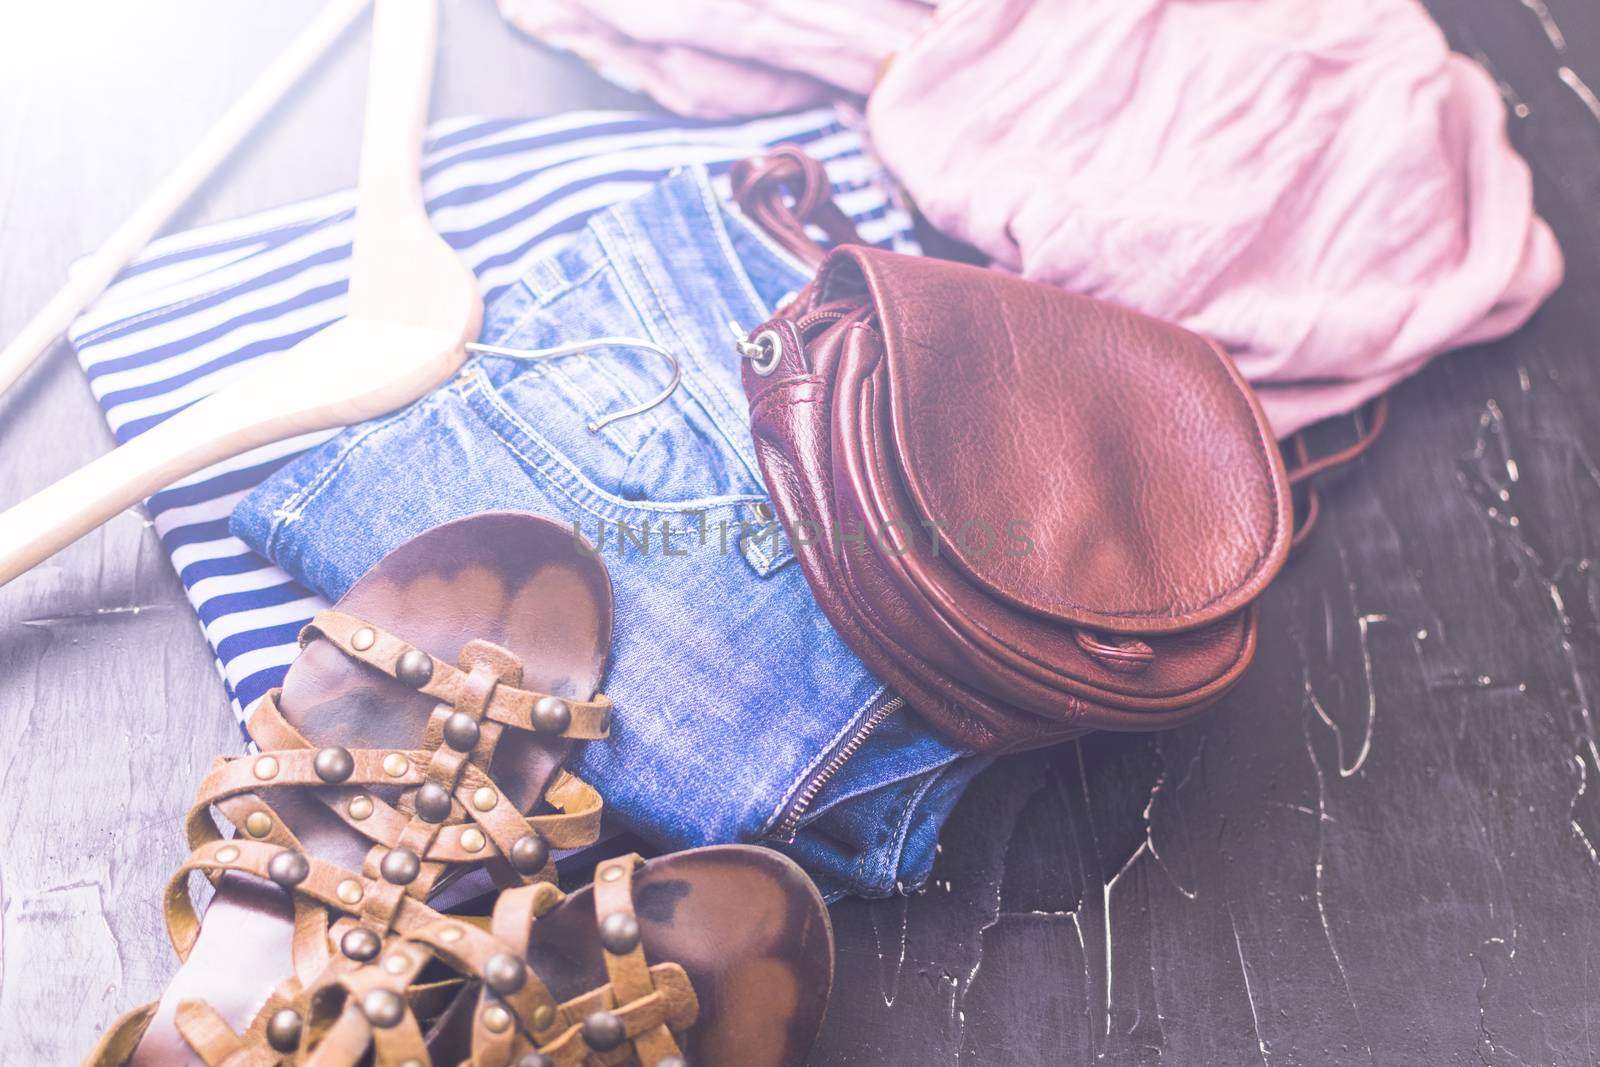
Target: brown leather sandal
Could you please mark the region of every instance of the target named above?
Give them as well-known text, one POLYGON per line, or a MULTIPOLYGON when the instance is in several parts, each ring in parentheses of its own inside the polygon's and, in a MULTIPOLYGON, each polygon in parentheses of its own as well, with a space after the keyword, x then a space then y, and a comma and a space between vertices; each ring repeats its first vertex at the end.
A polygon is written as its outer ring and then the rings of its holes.
POLYGON ((365 965, 333 970, 293 1008, 279 1008, 266 1026, 240 1036, 198 1005, 185 1006, 195 1046, 211 1067, 272 1067, 288 1063, 336 1067, 459 1064, 465 1067, 586 1067, 628 1064, 663 1067, 797 1067, 805 1061, 825 1013, 832 979, 833 949, 827 909, 807 875, 778 853, 749 846, 714 846, 644 862, 634 854, 600 864, 593 885, 567 898, 548 882, 501 892, 487 930, 464 916, 441 915, 417 904, 380 957, 365 965), (469 978, 468 986, 433 983, 461 994, 433 1026, 424 1027, 418 1006, 430 999, 416 983, 434 961, 469 978))
POLYGON ((367 991, 399 984, 411 998, 405 1015, 430 1017, 459 992, 460 979, 435 984, 368 966, 388 945, 440 920, 424 900, 464 871, 482 866, 503 886, 552 880, 551 849, 583 846, 598 837, 601 802, 595 790, 559 768, 576 741, 607 736, 611 703, 597 691, 611 637, 611 593, 605 567, 560 525, 534 515, 499 513, 474 516, 429 531, 394 550, 307 628, 283 688, 260 701, 249 722, 261 754, 218 759, 203 783, 186 825, 194 852, 170 883, 165 910, 171 940, 185 962, 161 1001, 129 1012, 110 1027, 86 1062, 98 1065, 234 1062, 264 1062, 245 1046, 300 1047, 310 1030, 289 1041, 289 1016, 309 992, 346 982, 367 991), (217 887, 202 924, 188 895, 188 879, 201 870, 217 887), (238 829, 231 839, 219 834, 208 812, 214 808, 238 829))
POLYGON ((567 1067, 637 1063, 649 1067, 797 1067, 805 1062, 825 1015, 833 974, 833 940, 827 909, 811 880, 796 864, 774 851, 750 846, 712 846, 645 861, 629 855, 600 863, 593 883, 528 923, 520 905, 496 906, 494 932, 526 959, 525 982, 497 995, 494 972, 483 982, 471 1014, 470 1067, 567 1067))

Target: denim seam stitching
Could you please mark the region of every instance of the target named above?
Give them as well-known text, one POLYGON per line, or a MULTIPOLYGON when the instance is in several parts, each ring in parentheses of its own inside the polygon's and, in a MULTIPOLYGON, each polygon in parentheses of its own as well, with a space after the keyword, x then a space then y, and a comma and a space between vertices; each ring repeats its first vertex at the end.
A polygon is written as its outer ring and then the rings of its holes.
POLYGON ((541 259, 527 271, 521 280, 534 298, 534 303, 527 313, 508 331, 502 336, 509 337, 527 325, 528 320, 539 311, 547 310, 550 305, 591 280, 610 265, 609 261, 603 258, 585 268, 581 274, 568 278, 552 263, 553 255, 541 259), (563 280, 548 291, 536 291, 525 275, 536 269, 547 269, 563 280))
POLYGON ((858 726, 877 699, 887 691, 887 686, 880 684, 862 703, 827 744, 821 747, 817 755, 799 774, 795 780, 784 793, 763 826, 761 832, 762 837, 770 834, 774 826, 780 820, 784 810, 815 771, 838 747, 846 735, 858 726))
MULTIPOLYGON (((734 204, 729 213, 730 217, 750 236, 803 276, 810 274, 815 270, 803 263, 799 258, 772 239, 764 230, 746 215, 738 205, 734 204)), ((757 304, 761 306, 765 302, 757 300, 757 304)))
MULTIPOLYGON (((663 340, 654 317, 645 314, 644 308, 651 302, 676 340, 678 348, 684 351, 689 349, 688 338, 662 294, 638 261, 613 249, 612 242, 603 225, 595 225, 595 232, 615 270, 620 284, 631 302, 635 313, 653 340, 660 344, 663 340), (646 302, 639 287, 641 282, 653 300, 646 302)), ((686 388, 687 392, 693 397, 741 461, 748 467, 744 457, 715 408, 701 397, 697 388, 686 388)), ((631 227, 624 212, 617 211, 606 214, 604 221, 617 225, 623 232, 624 244, 635 243, 640 247, 650 247, 631 227)), ((775 560, 756 542, 747 540, 741 548, 756 557, 763 576, 775 568, 775 560)), ((763 484, 757 475, 755 482, 759 487, 763 484)), ((765 500, 764 496, 751 499, 765 500)))
MULTIPOLYGON (((598 503, 609 505, 613 512, 668 515, 683 514, 685 510, 709 510, 741 504, 749 498, 709 498, 676 504, 653 504, 649 502, 616 502, 621 499, 599 494, 599 503, 584 498, 585 494, 597 493, 597 487, 591 488, 580 472, 573 472, 551 446, 536 440, 531 442, 547 453, 548 463, 542 463, 511 440, 490 422, 484 420, 490 431, 504 446, 541 476, 546 484, 557 490, 579 509, 597 518, 615 523, 620 521, 616 513, 608 514, 598 503), (568 484, 568 479, 576 476, 577 486, 568 484), (555 464, 560 473, 550 468, 551 463, 555 464)), ((487 393, 480 393, 492 404, 487 393)))
MULTIPOLYGON (((875 850, 872 846, 861 848, 853 865, 851 876, 859 890, 865 890, 870 886, 876 886, 881 868, 875 869, 869 873, 868 868, 875 850)), ((892 807, 888 821, 889 826, 897 825, 901 820, 911 797, 908 795, 892 807)))
POLYGON ((616 514, 608 514, 600 505, 605 505, 615 512, 672 515, 694 510, 732 507, 761 500, 755 496, 726 496, 671 503, 659 503, 648 501, 628 501, 607 493, 592 483, 555 448, 542 440, 518 415, 475 380, 462 387, 463 397, 472 391, 498 415, 510 422, 537 448, 545 454, 545 463, 531 456, 508 437, 489 419, 479 416, 493 435, 515 455, 543 476, 547 484, 558 490, 580 509, 598 518, 616 520, 616 514))
MULTIPOLYGON (((571 288, 574 283, 568 279, 566 274, 556 263, 556 255, 539 257, 526 271, 522 280, 537 303, 544 304, 571 288)), ((591 269, 600 265, 592 264, 591 269)))
MULTIPOLYGON (((546 362, 544 368, 545 376, 551 379, 558 389, 579 405, 591 421, 598 419, 603 413, 600 401, 583 388, 576 378, 561 368, 556 360, 546 362)), ((637 449, 630 447, 627 438, 610 424, 600 430, 597 435, 607 440, 630 462, 637 456, 637 449)), ((630 406, 636 402, 635 398, 627 391, 618 386, 626 405, 630 406)), ((523 379, 527 375, 518 375, 508 386, 523 379)), ((579 358, 590 358, 585 354, 579 358)))
POLYGON ((526 328, 536 315, 547 310, 550 303, 578 286, 587 282, 608 265, 605 261, 601 260, 588 269, 584 273, 558 292, 542 299, 527 283, 525 279, 520 279, 535 299, 525 311, 489 343, 502 344, 512 340, 526 328))
MULTIPOLYGON (((722 251, 730 270, 750 301, 750 305, 764 322, 770 316, 772 310, 761 297, 742 261, 738 257, 726 228, 722 205, 707 181, 697 181, 695 186, 712 224, 713 235, 722 251)), ((745 467, 758 484, 764 484, 753 445, 748 451, 741 446, 738 438, 730 434, 729 438, 745 467)), ((740 421, 742 429, 748 432, 748 410, 733 397, 722 397, 730 409, 730 416, 740 421)), ((729 431, 719 421, 719 426, 726 435, 729 431)))
POLYGON ((920 807, 927 794, 949 768, 947 763, 928 774, 925 782, 910 795, 897 816, 898 829, 894 836, 893 848, 887 851, 878 875, 892 874, 892 884, 896 889, 900 889, 900 873, 904 863, 905 844, 911 827, 913 811, 920 807))
MULTIPOLYGON (((743 263, 737 255, 726 227, 726 218, 739 216, 725 213, 708 180, 700 180, 695 183, 703 205, 712 222, 712 230, 732 272, 762 321, 770 318, 772 310, 761 297, 743 263)), ((766 490, 766 483, 752 442, 750 449, 742 447, 739 439, 728 432, 719 419, 718 424, 756 484, 766 490)), ((764 575, 794 559, 796 550, 791 543, 787 552, 780 551, 770 557, 753 542, 749 548, 761 557, 764 575)), ((740 427, 748 433, 750 418, 746 405, 740 427)), ((725 398, 733 414, 739 412, 740 407, 732 397, 725 398)), ((808 273, 802 265, 797 272, 803 276, 808 273)), ((780 535, 787 541, 786 534, 780 529, 780 535)), ((796 257, 785 256, 792 263, 796 257)))
MULTIPOLYGON (((885 852, 889 850, 866 847, 861 850, 856 863, 853 868, 853 875, 858 887, 864 891, 870 888, 875 890, 882 880, 882 875, 888 863, 888 856, 884 857, 881 862, 873 863, 874 855, 881 851, 885 852), (869 864, 873 867, 869 874, 869 864)), ((887 823, 891 828, 903 824, 920 789, 906 795, 892 809, 887 823)), ((894 871, 898 874, 898 864, 894 871)))
MULTIPOLYGON (((666 348, 638 297, 638 292, 629 282, 626 270, 621 268, 630 262, 625 255, 614 248, 599 218, 589 226, 604 255, 592 270, 585 270, 583 281, 588 282, 597 276, 604 269, 613 272, 627 297, 635 318, 644 326, 646 338, 666 348)), ((651 425, 649 434, 645 434, 646 442, 667 428, 667 420, 661 410, 661 405, 655 405, 651 410, 638 413, 635 419, 648 419, 651 425)), ((632 407, 641 401, 612 373, 606 371, 600 363, 595 363, 595 369, 618 390, 632 407)), ((641 441, 632 451, 625 450, 628 459, 635 459, 645 447, 641 441)), ((613 219, 620 215, 619 211, 608 211, 603 218, 613 219)), ((686 389, 681 380, 677 386, 693 397, 694 389, 686 389)), ((611 430, 607 427, 614 434, 621 434, 621 430, 611 430)), ((666 309, 662 309, 662 314, 666 314, 666 309)))
MULTIPOLYGON (((514 348, 517 336, 526 329, 537 315, 549 312, 553 304, 594 279, 611 265, 608 258, 601 258, 569 280, 554 263, 555 256, 542 258, 526 271, 522 282, 534 299, 532 305, 510 326, 499 334, 497 343, 514 348), (527 276, 537 271, 545 271, 561 281, 547 292, 535 291, 527 276)), ((597 400, 584 391, 570 375, 562 374, 561 380, 570 387, 566 391, 585 408, 592 418, 601 415, 597 400)), ((601 431, 623 455, 631 460, 636 454, 619 431, 607 426, 601 431)), ((636 398, 596 362, 595 369, 620 390, 630 406, 638 402, 636 398)), ((512 378, 513 382, 532 372, 533 363, 529 370, 512 378)), ((549 368, 553 374, 556 369, 552 363, 549 368)))
POLYGON ((262 553, 270 557, 282 530, 291 518, 298 520, 332 483, 335 477, 357 452, 364 447, 370 438, 430 406, 434 398, 430 395, 359 432, 300 490, 272 511, 273 518, 262 553))
POLYGON ((754 285, 737 254, 722 219, 723 210, 720 201, 713 195, 708 182, 696 182, 696 191, 712 223, 712 234, 730 267, 737 283, 753 308, 765 318, 770 312, 754 285))
MULTIPOLYGON (((547 367, 548 376, 588 415, 588 421, 597 420, 602 414, 602 407, 599 399, 583 388, 579 380, 561 367, 557 361, 551 361, 547 367)), ((612 423, 600 428, 597 435, 609 441, 630 463, 638 451, 629 445, 628 439, 612 423)), ((631 406, 635 401, 630 392, 620 390, 626 405, 631 406)), ((598 375, 610 383, 610 378, 602 372, 598 375)), ((579 359, 588 359, 588 353, 579 354, 579 359)), ((591 370, 600 371, 596 361, 591 370)))
MULTIPOLYGON (((617 373, 608 360, 596 358, 593 352, 589 352, 584 355, 589 361, 591 370, 615 388, 627 406, 635 406, 642 401, 625 380, 617 373)), ((667 404, 659 404, 643 412, 638 413, 630 418, 646 421, 651 424, 651 432, 645 436, 652 436, 669 425, 664 413, 667 409, 667 404)), ((634 447, 629 454, 636 457, 643 447, 634 447)), ((611 431, 608 426, 608 431, 620 434, 620 431, 611 431)))
MULTIPOLYGON (((717 399, 717 403, 708 403, 695 389, 692 393, 755 484, 766 494, 764 481, 757 466, 752 465, 753 456, 748 456, 718 409, 721 404, 736 410, 731 398, 724 396, 714 382, 707 382, 707 388, 717 399)), ((753 286, 719 225, 720 210, 714 200, 706 202, 708 187, 705 181, 695 181, 696 189, 712 222, 712 229, 725 239, 720 242, 726 264, 742 285, 753 293, 753 286)), ((664 318, 684 348, 688 349, 687 336, 670 306, 642 264, 634 264, 643 283, 648 288, 664 318)), ((755 557, 762 575, 766 576, 793 557, 793 553, 772 555, 756 540, 745 540, 742 549, 755 557)), ((617 212, 614 219, 632 241, 644 243, 622 212, 617 212)), ((754 304, 759 308, 762 304, 758 296, 754 304)), ((619 271, 626 287, 627 278, 619 271)), ((633 294, 636 305, 639 297, 633 294)))
MULTIPOLYGON (((726 396, 713 380, 708 379, 703 383, 696 381, 690 391, 757 485, 761 484, 759 470, 751 465, 751 457, 746 455, 728 421, 738 409, 732 397, 726 396), (711 401, 702 392, 711 394, 711 401)), ((628 264, 653 297, 655 305, 677 339, 680 349, 690 351, 689 332, 685 330, 643 263, 629 259, 628 264)), ((650 247, 649 242, 638 232, 624 213, 618 212, 610 219, 621 228, 628 243, 641 247, 650 247)), ((731 255, 731 245, 723 245, 727 268, 745 285, 750 284, 737 258, 731 255)), ((711 210, 712 230, 717 230, 717 212, 711 210)), ((703 183, 696 182, 697 190, 703 198, 703 183)), ((619 275, 627 286, 628 276, 619 269, 619 275)), ((642 306, 636 291, 633 295, 636 307, 642 306)))

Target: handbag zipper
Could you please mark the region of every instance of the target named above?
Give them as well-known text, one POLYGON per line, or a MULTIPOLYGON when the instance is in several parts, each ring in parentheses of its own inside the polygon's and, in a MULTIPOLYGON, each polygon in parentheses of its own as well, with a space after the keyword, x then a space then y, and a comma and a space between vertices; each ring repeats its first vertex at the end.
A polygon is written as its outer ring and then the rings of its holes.
POLYGON ((795 322, 796 330, 803 335, 806 331, 820 324, 833 322, 845 317, 847 311, 834 307, 830 307, 809 313, 795 322))
POLYGON ((889 717, 905 706, 903 697, 894 694, 872 710, 852 735, 840 746, 800 791, 796 799, 779 823, 767 837, 783 843, 793 843, 800 823, 825 786, 861 748, 873 731, 889 717))
POLYGON ((808 312, 795 321, 795 327, 802 337, 817 326, 836 322, 859 310, 846 301, 835 301, 808 312))

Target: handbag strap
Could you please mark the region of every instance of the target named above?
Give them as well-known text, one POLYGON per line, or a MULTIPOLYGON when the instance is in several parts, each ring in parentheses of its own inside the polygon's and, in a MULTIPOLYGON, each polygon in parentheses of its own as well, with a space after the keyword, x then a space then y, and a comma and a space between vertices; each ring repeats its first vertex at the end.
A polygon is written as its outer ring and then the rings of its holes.
POLYGON ((813 268, 819 266, 827 251, 806 231, 807 224, 818 226, 833 244, 864 243, 853 222, 832 200, 832 184, 823 165, 795 144, 780 144, 765 155, 737 162, 730 171, 734 198, 739 207, 783 247, 813 268))
POLYGON ((1294 462, 1288 465, 1289 482, 1292 487, 1304 489, 1305 508, 1293 534, 1290 552, 1297 552, 1312 532, 1320 514, 1320 497, 1312 478, 1355 460, 1368 451, 1382 433, 1387 424, 1389 412, 1388 394, 1382 394, 1358 412, 1359 424, 1358 436, 1353 443, 1327 455, 1311 459, 1303 431, 1292 436, 1294 462))

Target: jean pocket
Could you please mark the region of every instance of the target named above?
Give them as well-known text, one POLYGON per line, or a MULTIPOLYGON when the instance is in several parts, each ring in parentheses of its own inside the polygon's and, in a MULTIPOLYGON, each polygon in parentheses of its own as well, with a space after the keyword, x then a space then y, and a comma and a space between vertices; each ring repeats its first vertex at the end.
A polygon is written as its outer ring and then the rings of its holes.
POLYGON ((470 370, 455 385, 469 407, 530 477, 540 481, 551 497, 570 506, 565 518, 591 539, 610 522, 615 537, 625 536, 617 527, 638 531, 671 529, 672 536, 701 549, 713 544, 723 551, 738 551, 758 574, 767 576, 794 559, 788 539, 773 518, 766 491, 748 469, 732 444, 705 420, 686 413, 680 404, 662 405, 651 413, 657 420, 646 435, 624 444, 586 427, 594 413, 591 398, 554 364, 541 366, 496 387, 483 372, 470 370))

